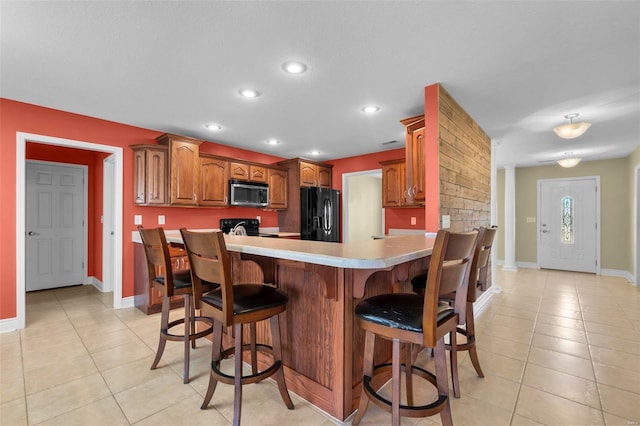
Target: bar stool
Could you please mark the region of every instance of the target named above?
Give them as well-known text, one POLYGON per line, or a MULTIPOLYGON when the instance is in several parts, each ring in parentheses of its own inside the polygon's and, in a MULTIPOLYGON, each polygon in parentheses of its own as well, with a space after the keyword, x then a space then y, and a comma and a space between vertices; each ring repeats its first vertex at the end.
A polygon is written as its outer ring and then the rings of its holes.
POLYGON ((212 317, 214 322, 214 339, 212 347, 211 367, 209 384, 201 409, 207 408, 216 388, 218 381, 234 385, 234 425, 239 425, 241 417, 242 386, 261 381, 273 375, 277 383, 280 394, 286 406, 290 409, 294 408, 286 386, 282 363, 280 332, 278 315, 285 311, 288 296, 275 288, 264 284, 234 284, 231 273, 231 263, 222 232, 193 232, 182 228, 181 232, 191 267, 193 282, 206 281, 218 283, 220 287, 202 296, 202 312, 206 315, 212 317), (266 319, 270 320, 272 346, 256 343, 256 323, 266 319), (222 335, 223 327, 233 326, 235 342, 233 347, 222 350, 222 335), (257 351, 263 352, 273 357, 273 363, 263 371, 258 371, 257 358, 257 351), (250 351, 252 374, 242 375, 242 351, 250 351), (228 375, 220 370, 221 360, 234 356, 234 375, 228 375), (243 344, 243 324, 248 324, 250 329, 250 344, 243 344))
POLYGON ((182 341, 184 345, 183 383, 189 383, 190 345, 195 348, 195 340, 212 333, 212 319, 201 316, 196 316, 195 309, 199 307, 199 300, 203 291, 209 291, 218 286, 207 282, 198 283, 195 287, 192 283, 189 270, 174 271, 165 234, 163 228, 145 229, 140 225, 138 228, 145 251, 148 269, 149 286, 158 290, 162 295, 161 326, 158 346, 155 358, 151 366, 152 370, 156 368, 163 354, 167 341, 182 341), (172 296, 184 296, 184 317, 173 321, 169 322, 170 305, 172 296), (184 323, 184 332, 180 334, 173 334, 170 329, 184 323), (196 331, 196 322, 205 323, 207 327, 200 331, 196 331))
POLYGON ((392 425, 400 425, 400 417, 426 417, 440 413, 443 425, 451 425, 452 421, 448 391, 448 381, 444 335, 454 335, 458 324, 465 323, 465 310, 460 308, 465 303, 471 263, 478 235, 476 231, 469 233, 452 233, 441 229, 437 235, 431 258, 426 293, 424 297, 410 293, 394 293, 375 296, 361 301, 355 308, 356 321, 366 333, 365 338, 362 389, 357 413, 352 423, 357 426, 365 414, 369 401, 392 413, 392 425), (429 404, 417 406, 413 404, 412 374, 425 379, 437 387, 438 398, 429 404), (413 364, 411 355, 413 345, 434 349, 435 375, 413 364), (373 358, 376 336, 392 341, 392 362, 373 366, 373 358), (376 375, 387 374, 391 368, 392 401, 390 401, 378 393, 382 380, 376 380, 376 375), (407 405, 402 405, 400 400, 401 378, 400 372, 403 367, 407 373, 407 405), (439 300, 439 295, 457 292, 457 300, 454 306, 439 300), (409 349, 405 365, 401 364, 401 344, 407 344, 409 349))
MULTIPOLYGON (((483 227, 479 228, 478 244, 474 256, 471 269, 469 287, 468 286, 466 309, 466 323, 464 328, 460 327, 457 328, 457 333, 466 337, 464 343, 457 343, 455 352, 449 344, 446 348, 450 350, 452 376, 454 396, 460 397, 459 381, 457 371, 457 351, 469 351, 470 358, 476 372, 479 377, 485 377, 479 362, 476 346, 475 326, 473 304, 477 299, 477 288, 486 289, 488 267, 491 248, 497 232, 497 227, 493 226, 488 228, 483 227)), ((418 294, 424 295, 427 273, 416 276, 411 280, 413 289, 418 294)), ((455 294, 446 294, 441 296, 441 299, 451 304, 455 299, 455 294)))

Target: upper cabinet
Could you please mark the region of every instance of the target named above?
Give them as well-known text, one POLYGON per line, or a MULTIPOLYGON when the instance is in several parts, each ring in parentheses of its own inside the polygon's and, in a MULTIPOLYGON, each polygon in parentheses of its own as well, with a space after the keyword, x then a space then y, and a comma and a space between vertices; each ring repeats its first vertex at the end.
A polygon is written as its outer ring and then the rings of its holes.
POLYGON ((165 205, 168 203, 167 190, 167 178, 168 150, 166 147, 157 145, 137 145, 132 147, 134 158, 134 203, 138 205, 165 205))
POLYGON ((276 209, 288 209, 288 194, 287 190, 288 186, 288 172, 285 170, 270 168, 268 170, 269 200, 269 208, 276 209))
POLYGON ((388 160, 380 162, 382 169, 382 204, 384 208, 405 207, 421 207, 421 205, 407 199, 406 170, 406 161, 403 157, 402 159, 388 160))
POLYGON ((405 133, 406 171, 407 191, 406 195, 409 203, 418 204, 424 203, 425 197, 425 174, 424 157, 425 153, 424 146, 424 130, 425 124, 424 115, 420 115, 400 120, 405 127, 405 133))
POLYGON ((200 154, 200 188, 199 205, 211 207, 226 207, 228 204, 228 198, 229 184, 228 186, 230 164, 228 160, 223 158, 207 154, 200 154))
POLYGON ((262 165, 258 165, 249 163, 239 162, 230 162, 230 179, 236 179, 257 182, 268 183, 268 178, 267 167, 262 165))
POLYGON ((199 164, 199 146, 202 142, 197 140, 170 134, 165 134, 155 139, 158 143, 169 147, 169 168, 170 174, 169 185, 169 205, 186 206, 197 206, 200 185, 199 164))
POLYGON ((321 187, 328 188, 332 188, 332 166, 300 160, 299 163, 300 186, 321 187))

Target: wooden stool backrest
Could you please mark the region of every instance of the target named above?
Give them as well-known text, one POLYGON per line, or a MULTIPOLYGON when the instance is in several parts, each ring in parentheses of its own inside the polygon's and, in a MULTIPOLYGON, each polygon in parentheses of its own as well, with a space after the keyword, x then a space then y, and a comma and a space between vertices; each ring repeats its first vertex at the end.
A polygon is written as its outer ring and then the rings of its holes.
POLYGON ((453 233, 441 229, 437 234, 430 261, 424 300, 423 328, 424 334, 423 338, 425 346, 434 348, 438 338, 436 317, 438 313, 439 296, 455 292, 454 310, 458 315, 458 323, 463 325, 466 321, 466 312, 467 292, 471 267, 478 239, 478 230, 467 233, 453 233))
MULTIPOLYGON (((194 288, 201 288, 201 281, 218 284, 221 288, 222 304, 222 310, 212 315, 226 327, 233 324, 233 295, 230 257, 224 239, 223 231, 201 232, 196 232, 180 229, 189 260, 194 288)), ((200 306, 201 293, 195 297, 196 307, 200 306)))
POLYGON ((142 242, 146 256, 150 286, 157 286, 161 283, 153 280, 158 276, 156 270, 164 270, 164 292, 167 297, 172 297, 174 289, 173 277, 170 254, 163 228, 152 228, 146 229, 138 225, 138 229, 142 242))
MULTIPOLYGON (((486 279, 492 245, 494 241, 497 230, 497 226, 486 228, 484 237, 481 241, 481 249, 479 257, 477 280, 474 286, 474 295, 475 297, 475 289, 478 285, 482 286, 482 290, 486 290, 486 279)), ((472 300, 475 301, 475 298, 472 300)))

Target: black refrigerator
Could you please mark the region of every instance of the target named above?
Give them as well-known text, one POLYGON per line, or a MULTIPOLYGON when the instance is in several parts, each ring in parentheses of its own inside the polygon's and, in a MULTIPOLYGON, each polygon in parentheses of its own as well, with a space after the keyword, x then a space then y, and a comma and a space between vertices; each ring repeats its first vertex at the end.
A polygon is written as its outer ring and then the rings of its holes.
POLYGON ((315 187, 300 187, 301 211, 301 239, 309 240, 335 242, 339 242, 339 202, 340 192, 332 189, 315 187))

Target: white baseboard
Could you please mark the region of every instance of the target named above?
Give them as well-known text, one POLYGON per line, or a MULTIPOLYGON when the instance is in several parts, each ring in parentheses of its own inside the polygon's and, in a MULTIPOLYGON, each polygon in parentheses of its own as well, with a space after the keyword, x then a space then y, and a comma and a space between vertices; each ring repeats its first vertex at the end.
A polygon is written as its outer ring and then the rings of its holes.
POLYGON ((85 280, 84 285, 91 285, 101 292, 105 292, 103 284, 100 280, 93 276, 90 276, 85 280))
POLYGON ((129 296, 131 297, 126 297, 122 298, 121 305, 121 309, 127 308, 131 308, 135 307, 134 298, 134 296, 129 296))
POLYGON ((474 312, 476 315, 484 309, 488 304, 492 297, 494 293, 494 289, 495 283, 492 283, 492 286, 479 297, 474 303, 474 312))
POLYGON ((638 284, 634 282, 634 279, 631 273, 627 271, 622 270, 608 269, 601 269, 600 274, 605 276, 609 276, 620 277, 627 279, 627 281, 635 285, 637 285, 638 284))
POLYGON ((12 318, 9 318, 0 320, 0 334, 5 333, 16 331, 19 330, 17 326, 18 322, 16 317, 12 318))

